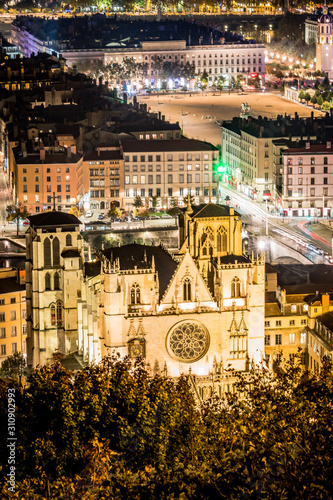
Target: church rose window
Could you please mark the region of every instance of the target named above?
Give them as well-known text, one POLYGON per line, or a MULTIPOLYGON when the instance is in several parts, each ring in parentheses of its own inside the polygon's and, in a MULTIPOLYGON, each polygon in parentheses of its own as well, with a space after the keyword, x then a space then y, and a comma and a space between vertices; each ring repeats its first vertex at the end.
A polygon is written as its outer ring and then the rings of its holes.
POLYGON ((209 335, 204 326, 196 322, 186 322, 188 321, 179 323, 174 327, 170 331, 167 339, 168 349, 171 356, 180 361, 190 363, 199 360, 207 352, 209 345, 209 335))

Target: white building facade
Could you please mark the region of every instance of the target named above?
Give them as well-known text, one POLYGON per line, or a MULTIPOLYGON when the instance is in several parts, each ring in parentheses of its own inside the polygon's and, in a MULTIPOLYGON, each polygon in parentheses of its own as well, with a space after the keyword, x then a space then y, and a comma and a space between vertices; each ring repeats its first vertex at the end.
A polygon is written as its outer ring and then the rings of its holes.
POLYGON ((285 149, 283 152, 284 162, 283 191, 283 207, 286 213, 291 216, 331 216, 332 212, 333 182, 333 150, 331 142, 322 145, 305 143, 304 147, 300 148, 285 149))
POLYGON ((321 71, 326 73, 329 79, 333 79, 333 35, 332 24, 333 26, 332 17, 328 13, 328 9, 326 5, 323 8, 323 14, 318 20, 318 34, 316 48, 316 70, 321 71))

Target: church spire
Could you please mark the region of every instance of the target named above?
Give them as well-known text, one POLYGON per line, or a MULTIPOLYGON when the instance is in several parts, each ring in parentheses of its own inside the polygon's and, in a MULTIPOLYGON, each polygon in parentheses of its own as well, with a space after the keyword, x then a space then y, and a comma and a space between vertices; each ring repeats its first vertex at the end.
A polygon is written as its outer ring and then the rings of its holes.
POLYGON ((190 215, 191 213, 192 215, 193 211, 191 204, 191 197, 189 193, 187 196, 187 206, 186 213, 190 215))

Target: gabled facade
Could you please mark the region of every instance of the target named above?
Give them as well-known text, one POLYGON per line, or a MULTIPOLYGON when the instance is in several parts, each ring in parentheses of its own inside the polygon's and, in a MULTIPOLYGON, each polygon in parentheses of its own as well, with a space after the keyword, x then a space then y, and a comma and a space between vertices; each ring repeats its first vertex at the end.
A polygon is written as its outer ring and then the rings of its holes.
POLYGON ((82 247, 77 222, 66 214, 51 213, 30 217, 31 225, 27 238, 28 261, 27 265, 28 331, 28 358, 31 366, 50 361, 54 352, 59 352, 64 356, 76 354, 83 362, 95 362, 105 355, 115 353, 135 359, 143 358, 151 374, 160 373, 171 376, 178 376, 183 373, 203 378, 205 385, 210 374, 224 374, 224 369, 247 370, 251 364, 260 364, 264 356, 264 299, 265 277, 264 260, 260 258, 248 258, 242 254, 241 222, 238 214, 230 208, 210 203, 187 209, 179 254, 173 256, 161 246, 129 245, 111 248, 100 253, 98 261, 83 262, 82 247), (53 247, 57 238, 57 260, 53 247), (72 237, 72 246, 68 246, 68 237, 72 237), (53 309, 56 313, 55 324, 52 319, 53 309), (57 273, 57 288, 53 285, 57 273))

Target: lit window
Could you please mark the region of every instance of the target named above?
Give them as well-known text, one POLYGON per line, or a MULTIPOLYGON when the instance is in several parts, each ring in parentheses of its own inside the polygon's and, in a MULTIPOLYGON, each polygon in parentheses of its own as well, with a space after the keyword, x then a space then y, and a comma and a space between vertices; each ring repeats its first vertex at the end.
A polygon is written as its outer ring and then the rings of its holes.
POLYGON ((231 297, 239 297, 240 295, 240 287, 241 283, 239 278, 238 277, 234 277, 231 283, 231 297))
POLYGON ((140 286, 138 283, 134 283, 131 288, 130 299, 131 297, 131 304, 140 304, 141 302, 141 293, 140 286))

